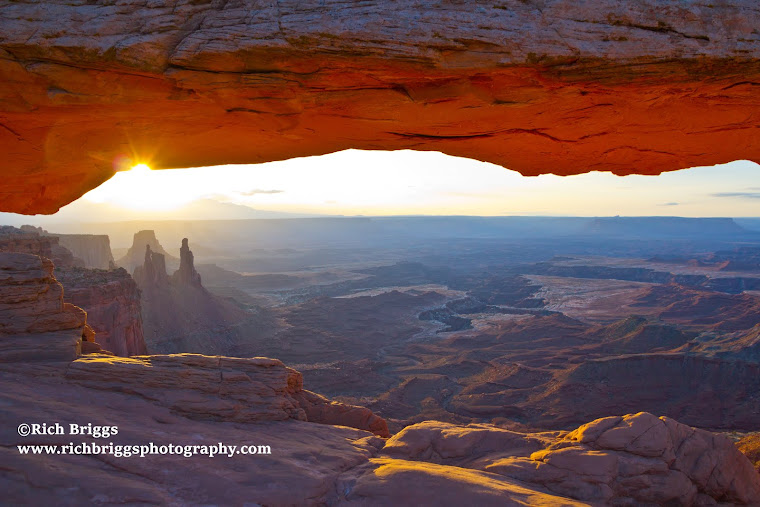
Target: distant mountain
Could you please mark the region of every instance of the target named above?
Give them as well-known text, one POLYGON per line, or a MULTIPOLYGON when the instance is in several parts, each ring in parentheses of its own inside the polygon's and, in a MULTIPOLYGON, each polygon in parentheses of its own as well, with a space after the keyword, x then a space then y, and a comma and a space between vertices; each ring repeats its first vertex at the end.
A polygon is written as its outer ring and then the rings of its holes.
POLYGON ((285 218, 304 218, 324 216, 320 215, 259 210, 243 205, 209 199, 195 200, 177 208, 166 210, 139 210, 122 207, 107 203, 95 203, 82 198, 62 208, 54 215, 37 215, 33 217, 8 213, 0 213, 0 223, 19 226, 25 224, 32 223, 48 227, 55 224, 66 223, 104 223, 108 222, 166 220, 231 220, 285 218))
MULTIPOLYGON (((170 219, 175 218, 185 220, 231 220, 254 219, 289 218, 301 218, 323 216, 321 215, 259 210, 243 205, 226 202, 222 202, 211 199, 201 199, 189 203, 168 213, 161 213, 162 219, 170 219)), ((156 213, 151 213, 152 217, 155 217, 156 213)))
POLYGON ((754 231, 760 231, 760 218, 745 217, 743 218, 734 218, 735 222, 742 227, 754 231))
POLYGON ((731 218, 695 218, 673 217, 601 217, 592 219, 582 230, 581 234, 635 238, 679 238, 700 239, 723 238, 757 234, 740 226, 731 218))

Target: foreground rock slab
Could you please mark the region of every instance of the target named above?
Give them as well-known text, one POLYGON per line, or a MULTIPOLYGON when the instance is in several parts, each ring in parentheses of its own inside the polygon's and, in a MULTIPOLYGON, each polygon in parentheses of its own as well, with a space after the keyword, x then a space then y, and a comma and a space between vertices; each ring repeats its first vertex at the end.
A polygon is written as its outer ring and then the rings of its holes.
POLYGON ((602 505, 752 505, 760 490, 760 480, 749 461, 726 438, 645 413, 599 419, 570 432, 518 433, 487 425, 459 426, 432 421, 412 425, 388 440, 359 429, 296 420, 284 411, 288 383, 297 384, 297 376, 275 360, 161 356, 132 359, 93 356, 70 363, 0 363, 0 418, 0 487, 8 504, 63 505, 104 504, 223 505, 507 505, 597 506, 602 505), (88 443, 106 446, 110 443, 125 446, 155 445, 208 446, 218 444, 268 446, 267 451, 250 455, 184 456, 176 454, 117 456, 112 453, 89 455, 19 453, 18 445, 60 445, 88 443), (21 423, 57 423, 66 428, 71 424, 117 427, 119 432, 104 438, 68 434, 21 437, 16 429, 21 423), (271 384, 272 395, 242 395, 254 378, 271 384), (241 411, 230 411, 231 396, 234 392, 241 411), (223 372, 237 372, 226 383, 223 372), (159 373, 145 373, 154 367, 159 373))
POLYGON ((645 174, 741 159, 760 160, 754 129, 760 104, 756 85, 760 80, 759 9, 754 1, 696 2, 546 0, 539 2, 422 2, 413 0, 354 3, 332 0, 312 4, 291 0, 274 3, 179 0, 113 3, 54 0, 43 3, 0 0, 0 143, 5 159, 0 211, 50 214, 131 164, 146 163, 158 168, 260 162, 327 153, 348 148, 433 150, 493 162, 527 174, 570 174, 594 170, 645 174))
POLYGON ((4 387, 0 397, 0 414, 4 422, 0 427, 0 484, 4 503, 20 505, 77 505, 102 504, 157 505, 242 504, 289 505, 316 503, 328 493, 340 472, 364 462, 376 452, 375 437, 370 433, 354 429, 291 420, 244 423, 191 419, 177 415, 169 408, 133 394, 86 387, 65 381, 60 367, 39 363, 32 376, 28 365, 0 365, 0 381, 4 387), (221 442, 227 445, 266 445, 271 447, 271 454, 225 457, 162 455, 116 457, 112 455, 81 456, 67 455, 19 455, 16 445, 27 444, 109 443, 117 445, 213 445, 221 442), (118 434, 107 439, 66 435, 21 438, 15 430, 20 423, 52 423, 117 426, 118 434))
POLYGON ((365 408, 334 402, 303 389, 303 379, 301 373, 285 366, 280 360, 265 358, 238 358, 192 354, 141 356, 126 358, 95 354, 91 354, 69 364, 65 377, 70 381, 97 389, 131 393, 156 402, 179 414, 193 418, 240 422, 295 420, 351 426, 370 431, 384 437, 390 436, 385 421, 365 408))
MULTIPOLYGON (((387 442, 382 453, 393 458, 419 460, 489 472, 528 483, 558 495, 604 505, 715 505, 720 502, 743 505, 756 505, 760 496, 760 478, 750 462, 727 437, 687 426, 668 418, 642 413, 598 419, 569 433, 522 434, 482 425, 458 426, 430 421, 407 427, 387 442)), ((366 471, 355 479, 357 484, 376 480, 366 471)))

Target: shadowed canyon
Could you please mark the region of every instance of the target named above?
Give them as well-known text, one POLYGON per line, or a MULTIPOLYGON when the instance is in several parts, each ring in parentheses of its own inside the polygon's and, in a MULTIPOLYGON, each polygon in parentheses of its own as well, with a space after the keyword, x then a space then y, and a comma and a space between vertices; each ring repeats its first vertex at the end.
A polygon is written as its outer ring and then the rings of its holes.
MULTIPOLYGON (((206 438, 266 441, 273 451, 241 469, 228 457, 201 483, 191 459, 171 463, 171 456, 115 457, 45 456, 44 463, 68 463, 67 472, 46 473, 35 486, 38 501, 53 501, 57 484, 81 473, 96 477, 77 489, 72 504, 100 498, 107 503, 244 503, 252 498, 263 504, 425 504, 678 505, 753 504, 760 494, 760 476, 753 466, 760 408, 760 268, 760 230, 745 229, 732 220, 675 219, 610 219, 627 234, 612 236, 600 219, 482 218, 379 218, 278 219, 275 230, 265 221, 158 223, 158 229, 135 232, 130 248, 120 248, 113 266, 108 270, 82 266, 63 251, 57 235, 38 229, 5 227, 0 236, 4 302, 3 374, 9 386, 7 415, 15 421, 34 416, 69 420, 52 398, 87 399, 86 417, 101 424, 118 424, 120 443, 138 445, 147 435, 192 445, 206 438), (59 267, 39 256, 58 251, 59 267), (192 229, 197 239, 173 239, 192 229), (144 479, 163 469, 160 481, 144 479), (291 489, 297 476, 304 489, 291 489)), ((5 454, 12 471, 3 478, 19 503, 30 494, 24 474, 34 473, 41 456, 17 456, 15 446, 27 443, 7 429, 5 454)), ((37 445, 59 442, 53 435, 35 438, 37 445)))
MULTIPOLYGON (((760 7, 747 0, 703 2, 524 0, 499 2, 174 0, 0 1, 0 299, 0 485, 3 505, 343 505, 760 506, 760 224, 756 173, 760 70, 760 7), (364 205, 399 201, 409 212, 342 212, 316 176, 299 205, 265 201, 298 193, 266 177, 279 167, 261 163, 321 155, 349 149, 432 151, 494 163, 532 178, 514 182, 514 193, 551 188, 553 175, 589 175, 588 188, 566 187, 611 211, 573 216, 560 194, 545 194, 546 211, 530 217, 486 179, 481 189, 436 187, 435 182, 345 177, 328 182, 364 205), (108 193, 87 193, 126 174, 184 173, 223 164, 251 164, 261 182, 220 195, 210 182, 230 177, 218 166, 210 179, 124 185, 114 194, 133 203, 134 217, 110 221, 108 193), (713 171, 671 192, 638 216, 623 216, 612 184, 664 196, 658 174, 714 163, 713 171), (450 211, 423 216, 413 207, 435 189, 474 206, 488 191, 500 206, 488 216, 450 211), (37 216, 86 201, 84 214, 37 216), (628 177, 601 184, 612 175, 653 175, 642 184, 628 177), (751 213, 712 211, 719 200, 751 213), (691 217, 660 216, 664 210, 690 210, 691 217), (181 204, 201 216, 181 217, 181 204)), ((368 171, 354 152, 351 173, 368 171)), ((494 177, 474 171, 458 180, 494 177)))

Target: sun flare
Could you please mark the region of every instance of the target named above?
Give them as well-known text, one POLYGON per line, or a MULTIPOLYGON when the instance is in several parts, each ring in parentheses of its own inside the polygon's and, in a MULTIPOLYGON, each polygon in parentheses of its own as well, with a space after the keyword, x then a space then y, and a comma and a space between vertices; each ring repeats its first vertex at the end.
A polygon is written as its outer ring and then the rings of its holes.
POLYGON ((143 163, 139 163, 131 168, 129 172, 146 172, 151 171, 151 169, 148 165, 143 163))
POLYGON ((97 188, 85 194, 84 198, 92 202, 108 204, 127 209, 158 212, 175 209, 193 200, 197 196, 181 191, 177 186, 175 171, 153 171, 146 163, 140 163, 135 165, 128 171, 117 172, 109 181, 97 188))

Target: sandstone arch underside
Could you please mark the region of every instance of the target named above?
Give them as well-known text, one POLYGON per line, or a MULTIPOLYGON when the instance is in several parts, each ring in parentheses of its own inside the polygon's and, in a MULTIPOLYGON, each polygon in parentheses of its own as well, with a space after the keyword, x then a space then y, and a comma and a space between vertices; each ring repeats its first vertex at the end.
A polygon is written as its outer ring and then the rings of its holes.
POLYGON ((760 32, 760 8, 753 0, 676 2, 604 0, 427 1, 169 0, 56 0, 43 2, 0 0, 0 147, 3 156, 0 211, 49 214, 109 178, 120 165, 145 162, 156 168, 259 162, 326 153, 348 148, 433 150, 493 162, 526 174, 571 174, 597 170, 647 174, 738 159, 760 160, 760 32))

